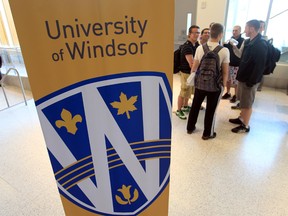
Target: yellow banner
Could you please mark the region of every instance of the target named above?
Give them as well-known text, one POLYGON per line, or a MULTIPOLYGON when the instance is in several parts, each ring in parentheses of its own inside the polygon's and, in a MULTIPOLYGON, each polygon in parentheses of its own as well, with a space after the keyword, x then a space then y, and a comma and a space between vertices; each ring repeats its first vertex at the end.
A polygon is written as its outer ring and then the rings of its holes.
POLYGON ((168 205, 171 141, 171 122, 173 47, 174 1, 170 0, 153 1, 149 0, 121 0, 117 1, 105 0, 48 0, 9 0, 35 102, 55 177, 66 215, 168 215, 168 205))

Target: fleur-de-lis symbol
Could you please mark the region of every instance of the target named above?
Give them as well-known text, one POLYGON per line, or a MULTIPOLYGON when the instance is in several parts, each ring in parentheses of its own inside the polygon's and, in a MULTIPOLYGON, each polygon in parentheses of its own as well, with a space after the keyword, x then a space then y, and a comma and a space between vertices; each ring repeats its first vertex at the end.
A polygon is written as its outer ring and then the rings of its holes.
POLYGON ((121 186, 123 187, 117 190, 122 193, 122 194, 125 199, 126 200, 122 200, 120 196, 117 195, 115 196, 118 203, 122 205, 126 205, 128 204, 130 205, 138 199, 139 195, 138 191, 139 190, 135 189, 133 194, 133 198, 131 200, 131 195, 130 191, 131 185, 127 186, 123 185, 121 186))
POLYGON ((79 115, 75 115, 73 118, 72 115, 68 110, 64 109, 63 109, 61 113, 61 116, 62 120, 57 120, 55 123, 58 128, 65 127, 66 127, 67 131, 68 132, 74 135, 75 135, 78 129, 76 126, 77 121, 78 122, 82 122, 82 117, 79 115))
POLYGON ((139 96, 133 96, 129 98, 131 99, 127 99, 127 97, 122 91, 119 98, 121 102, 115 101, 111 103, 112 107, 118 109, 118 111, 117 115, 121 115, 125 113, 126 113, 128 119, 130 119, 130 112, 137 110, 137 109, 134 105, 134 104, 137 100, 137 97, 139 96))

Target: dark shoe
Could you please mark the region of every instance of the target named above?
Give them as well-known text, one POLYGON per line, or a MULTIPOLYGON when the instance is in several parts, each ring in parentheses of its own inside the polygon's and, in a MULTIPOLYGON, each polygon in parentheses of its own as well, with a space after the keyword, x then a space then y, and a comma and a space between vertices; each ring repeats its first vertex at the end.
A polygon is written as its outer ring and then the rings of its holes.
POLYGON ((231 131, 235 133, 248 133, 250 131, 250 127, 248 125, 248 129, 244 124, 241 124, 241 125, 232 129, 231 131))
POLYGON ((203 134, 202 138, 203 140, 207 140, 215 138, 217 134, 216 133, 215 131, 212 136, 204 136, 203 134))
POLYGON ((222 99, 227 99, 231 98, 231 94, 227 92, 228 93, 225 93, 222 97, 222 99))
POLYGON ((192 127, 192 130, 187 130, 187 134, 192 134, 196 129, 195 125, 193 129, 192 127))
POLYGON ((237 99, 235 94, 232 98, 231 100, 230 98, 230 103, 234 103, 238 100, 237 99))
POLYGON ((234 106, 231 106, 231 109, 240 109, 240 103, 238 103, 234 106))
POLYGON ((240 120, 239 116, 238 118, 233 119, 229 119, 229 122, 235 124, 240 124, 240 125, 244 123, 240 120))

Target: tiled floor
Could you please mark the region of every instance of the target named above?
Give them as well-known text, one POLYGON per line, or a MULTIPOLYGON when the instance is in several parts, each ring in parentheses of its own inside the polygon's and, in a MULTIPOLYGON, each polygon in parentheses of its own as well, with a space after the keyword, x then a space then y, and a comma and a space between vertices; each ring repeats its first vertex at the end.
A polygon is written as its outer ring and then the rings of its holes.
MULTIPOLYGON (((230 131, 233 126, 228 122, 229 118, 238 117, 239 111, 231 110, 229 101, 221 101, 217 114, 216 129, 217 135, 215 139, 207 141, 201 140, 204 110, 200 112, 196 133, 191 135, 186 134, 186 121, 178 119, 174 113, 172 117, 173 125, 173 141, 172 148, 169 216, 288 216, 288 97, 285 90, 277 90, 269 88, 265 88, 257 94, 254 110, 251 121, 251 130, 249 134, 234 134, 230 131)), ((0 216, 60 216, 64 215, 49 161, 48 156, 33 100, 28 100, 28 107, 23 103, 1 111, 0 112, 0 216)), ((174 92, 173 105, 176 106, 179 89, 179 76, 174 74, 174 92)), ((0 105, 5 107, 3 97, 0 90, 0 105)), ((12 90, 11 94, 16 91, 12 90)))

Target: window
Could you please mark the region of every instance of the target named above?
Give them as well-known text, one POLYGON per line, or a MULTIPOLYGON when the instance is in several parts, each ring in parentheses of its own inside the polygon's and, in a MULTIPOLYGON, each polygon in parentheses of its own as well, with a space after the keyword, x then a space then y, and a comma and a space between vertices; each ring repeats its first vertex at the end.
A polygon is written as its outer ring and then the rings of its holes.
POLYGON ((16 68, 20 75, 23 76, 27 76, 26 68, 25 67, 22 56, 16 31, 10 7, 8 0, 0 0, 0 53, 3 61, 2 72, 3 73, 4 73, 10 69, 8 68, 16 68))
POLYGON ((15 47, 19 46, 19 43, 17 35, 15 28, 14 22, 12 16, 9 3, 8 4, 8 0, 0 0, 0 32, 1 30, 0 36, 0 40, 1 46, 4 46, 15 47))
MULTIPOLYGON (((227 41, 232 35, 232 31, 234 26, 239 24, 242 28, 242 32, 244 32, 244 30, 246 22, 252 19, 257 19, 265 21, 266 19, 269 6, 270 0, 230 0, 229 3, 228 13, 227 15, 226 32, 225 37, 227 41), (261 7, 261 10, 259 10, 259 7, 261 7)), ((245 34, 243 34, 243 37, 245 37, 245 34)))
MULTIPOLYGON (((285 26, 284 20, 288 20, 288 1, 286 0, 230 0, 229 3, 227 18, 226 27, 225 40, 227 40, 231 37, 232 33, 233 26, 238 25, 242 26, 242 32, 244 32, 245 25, 248 20, 255 19, 262 20, 266 22, 266 29, 264 34, 269 38, 273 38, 273 42, 274 46, 281 50, 282 54, 280 60, 281 62, 288 63, 288 30, 285 26)), ((242 36, 245 37, 245 34, 242 36)))
POLYGON ((285 62, 288 63, 288 30, 286 26, 285 21, 288 20, 288 1, 286 0, 274 0, 272 6, 271 11, 268 22, 267 34, 268 38, 273 38, 273 45, 281 50, 282 54, 280 60, 281 62, 285 62))
POLYGON ((190 34, 189 33, 189 29, 192 24, 191 25, 192 21, 192 13, 187 13, 187 20, 186 24, 187 22, 186 29, 186 35, 190 34))

